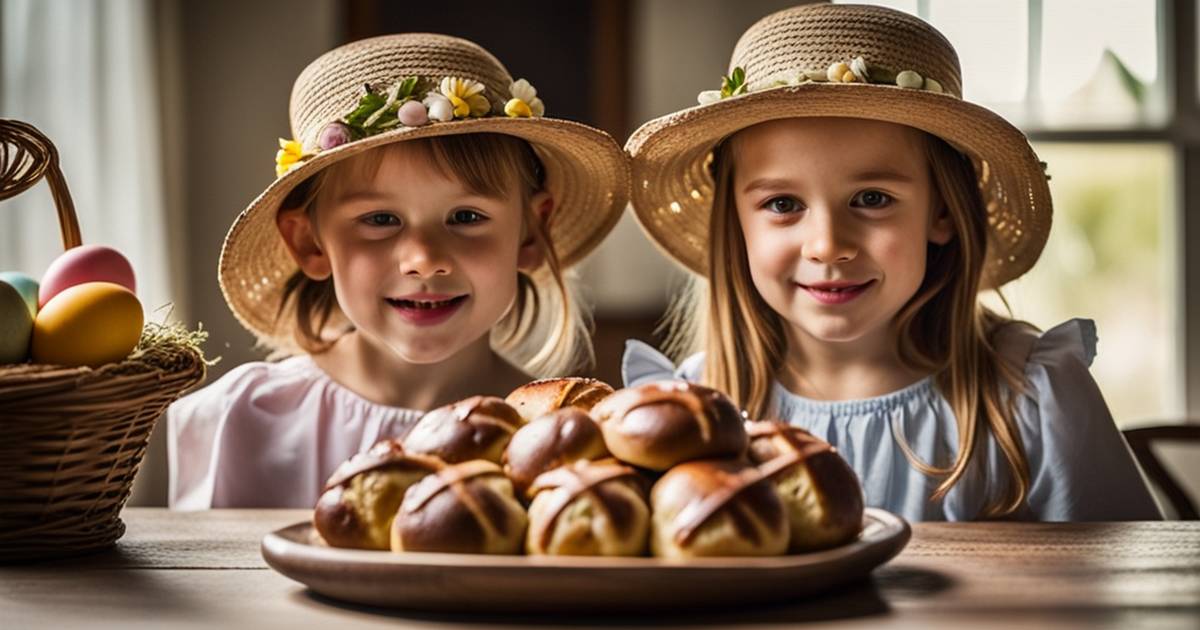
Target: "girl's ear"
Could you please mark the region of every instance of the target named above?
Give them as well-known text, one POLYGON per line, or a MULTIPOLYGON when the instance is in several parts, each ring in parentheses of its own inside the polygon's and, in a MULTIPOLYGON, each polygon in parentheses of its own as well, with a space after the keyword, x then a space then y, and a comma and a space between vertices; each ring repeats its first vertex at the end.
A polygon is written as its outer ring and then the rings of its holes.
POLYGON ((276 220, 277 226, 289 253, 305 275, 313 280, 320 281, 331 277, 331 266, 328 258, 324 253, 316 237, 314 226, 307 212, 302 209, 293 209, 277 212, 276 220))
POLYGON ((937 213, 933 218, 929 232, 929 241, 937 245, 945 245, 953 239, 954 235, 954 231, 953 220, 948 209, 945 205, 941 205, 937 213))
MULTIPOLYGON (((526 225, 523 231, 523 238, 518 255, 518 269, 527 272, 532 272, 542 265, 545 259, 545 253, 535 235, 535 226, 526 225)), ((554 201, 548 192, 544 191, 533 195, 530 203, 533 210, 532 215, 543 234, 548 234, 552 215, 554 210, 554 201)))

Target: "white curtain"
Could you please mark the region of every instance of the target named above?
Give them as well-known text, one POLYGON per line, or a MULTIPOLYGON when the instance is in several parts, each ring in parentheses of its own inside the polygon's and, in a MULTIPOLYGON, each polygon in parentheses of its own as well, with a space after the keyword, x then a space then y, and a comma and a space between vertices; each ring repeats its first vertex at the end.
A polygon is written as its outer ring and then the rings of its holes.
MULTIPOLYGON (((112 246, 129 257, 137 276, 138 293, 148 318, 160 322, 164 314, 154 312, 169 301, 169 262, 167 256, 159 100, 154 49, 154 15, 149 0, 0 0, 2 82, 0 86, 0 117, 22 120, 39 128, 58 148, 62 169, 75 203, 84 243, 112 246)), ((38 279, 63 248, 49 188, 41 182, 31 190, 0 204, 0 270, 21 271, 38 279)))

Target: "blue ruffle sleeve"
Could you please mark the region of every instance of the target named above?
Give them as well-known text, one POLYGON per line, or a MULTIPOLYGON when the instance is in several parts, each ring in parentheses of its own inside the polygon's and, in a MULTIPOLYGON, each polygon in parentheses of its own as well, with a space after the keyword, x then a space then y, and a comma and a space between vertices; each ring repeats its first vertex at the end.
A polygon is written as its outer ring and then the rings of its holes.
POLYGON ((1097 338, 1094 321, 1074 319, 1043 333, 1031 350, 1025 371, 1031 391, 1019 401, 1020 428, 1030 467, 1031 479, 1028 501, 1035 518, 1047 521, 1156 520, 1162 517, 1089 369, 1096 352, 1097 338))

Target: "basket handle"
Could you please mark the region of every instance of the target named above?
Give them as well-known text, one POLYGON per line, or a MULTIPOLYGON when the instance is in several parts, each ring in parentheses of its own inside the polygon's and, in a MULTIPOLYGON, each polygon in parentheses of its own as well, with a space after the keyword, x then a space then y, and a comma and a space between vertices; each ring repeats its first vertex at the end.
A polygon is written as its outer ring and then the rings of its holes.
POLYGON ((82 244, 78 220, 70 193, 60 168, 57 150, 47 137, 30 124, 12 119, 0 119, 0 200, 8 199, 28 189, 44 176, 50 188, 57 210, 64 250, 68 250, 82 244))

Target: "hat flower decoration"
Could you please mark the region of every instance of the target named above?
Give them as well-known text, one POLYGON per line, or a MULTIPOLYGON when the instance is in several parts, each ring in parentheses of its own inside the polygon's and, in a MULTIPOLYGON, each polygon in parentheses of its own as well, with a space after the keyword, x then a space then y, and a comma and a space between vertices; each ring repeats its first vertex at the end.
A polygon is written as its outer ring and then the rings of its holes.
POLYGON ((280 177, 321 151, 335 148, 344 144, 399 127, 419 127, 433 123, 448 122, 458 119, 479 118, 493 114, 516 118, 542 117, 546 110, 534 87, 524 78, 510 83, 509 90, 512 95, 498 112, 493 112, 493 105, 484 94, 486 87, 478 81, 460 77, 444 77, 428 86, 422 78, 413 76, 398 78, 383 94, 367 83, 355 109, 340 119, 326 124, 319 133, 316 147, 307 150, 298 140, 279 139, 280 148, 276 155, 276 176, 280 177), (421 87, 426 87, 424 97, 420 99, 421 87))
MULTIPOLYGON (((848 63, 837 61, 824 70, 800 71, 793 80, 777 80, 771 87, 798 85, 811 82, 887 84, 910 89, 923 89, 931 92, 940 93, 944 91, 942 85, 934 79, 922 76, 914 70, 904 70, 897 72, 884 68, 870 67, 862 56, 857 56, 848 63)), ((702 105, 710 104, 726 98, 746 93, 745 72, 742 67, 735 67, 729 76, 722 77, 722 87, 718 90, 707 90, 700 93, 697 100, 702 105)))

